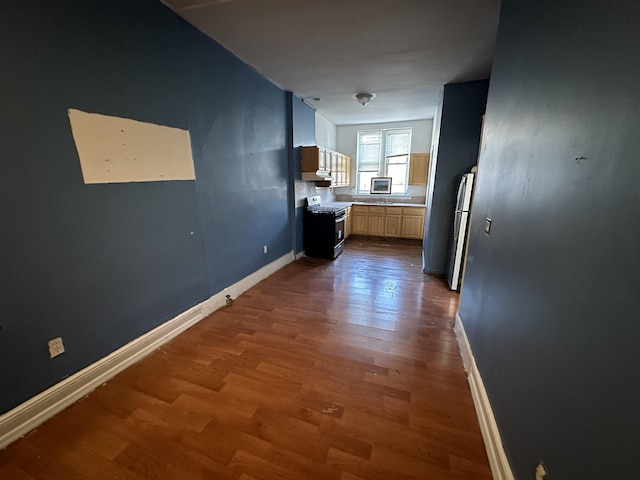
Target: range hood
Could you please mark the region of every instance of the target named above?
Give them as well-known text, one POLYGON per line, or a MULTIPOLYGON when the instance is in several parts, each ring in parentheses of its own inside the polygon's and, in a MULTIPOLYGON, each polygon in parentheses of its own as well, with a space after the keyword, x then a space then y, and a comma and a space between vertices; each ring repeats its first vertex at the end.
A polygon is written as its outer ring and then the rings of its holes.
POLYGON ((320 181, 324 182, 329 181, 329 182, 333 180, 331 176, 331 172, 327 170, 318 170, 314 172, 301 172, 303 182, 304 181, 316 181, 316 182, 320 181))

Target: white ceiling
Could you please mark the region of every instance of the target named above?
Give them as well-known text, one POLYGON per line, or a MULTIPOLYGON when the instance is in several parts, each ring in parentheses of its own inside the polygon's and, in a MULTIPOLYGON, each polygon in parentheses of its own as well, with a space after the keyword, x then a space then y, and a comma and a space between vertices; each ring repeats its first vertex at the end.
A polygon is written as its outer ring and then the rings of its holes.
POLYGON ((179 15, 224 46, 284 90, 291 91, 315 108, 317 112, 337 125, 371 123, 433 118, 443 84, 489 78, 498 18, 499 0, 160 0, 179 15), (369 92, 377 96, 364 108, 353 98, 357 92, 369 92))

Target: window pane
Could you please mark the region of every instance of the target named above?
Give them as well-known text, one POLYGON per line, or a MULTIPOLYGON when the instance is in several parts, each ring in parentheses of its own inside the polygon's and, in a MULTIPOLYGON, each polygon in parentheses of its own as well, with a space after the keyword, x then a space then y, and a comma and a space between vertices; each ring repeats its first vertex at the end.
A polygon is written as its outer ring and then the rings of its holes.
POLYGON ((407 188, 406 181, 407 183, 408 163, 410 151, 412 128, 396 129, 386 131, 385 140, 385 165, 387 175, 392 177, 392 193, 405 193, 407 188))
POLYGON ((407 154, 410 152, 411 130, 409 129, 397 129, 395 130, 388 130, 386 133, 386 141, 385 156, 389 156, 401 154, 407 154))
POLYGON ((378 172, 380 167, 380 161, 381 131, 374 131, 372 132, 358 132, 358 156, 357 160, 358 164, 358 171, 365 171, 378 172))
POLYGON ((380 176, 381 171, 382 135, 382 130, 373 130, 369 131, 358 131, 357 161, 357 189, 359 193, 365 192, 368 193, 370 189, 370 181, 372 177, 380 176))
POLYGON ((359 167, 359 171, 379 171, 379 146, 371 146, 361 149, 362 153, 360 157, 359 167))
POLYGON ((396 155, 398 156, 387 157, 387 162, 389 165, 394 164, 406 164, 408 161, 408 155, 396 155))
POLYGON ((406 164, 390 164, 388 167, 388 176, 392 176, 392 193, 406 193, 406 180, 407 168, 406 164))
POLYGON ((369 193, 371 185, 371 178, 379 176, 376 172, 359 172, 358 177, 359 193, 369 193))
POLYGON ((371 178, 379 176, 392 176, 392 193, 405 193, 407 186, 407 178, 409 157, 410 153, 412 128, 402 128, 400 129, 359 131, 357 139, 357 193, 366 193, 370 191, 371 178))

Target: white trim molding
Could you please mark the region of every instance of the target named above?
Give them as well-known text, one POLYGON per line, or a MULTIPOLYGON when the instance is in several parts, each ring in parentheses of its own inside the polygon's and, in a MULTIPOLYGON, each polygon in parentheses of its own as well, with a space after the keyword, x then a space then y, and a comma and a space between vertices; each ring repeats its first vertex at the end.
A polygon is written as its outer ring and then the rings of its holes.
POLYGON ((471 391, 490 466, 494 480, 515 480, 504 450, 500 435, 485 388, 470 347, 459 312, 456 316, 454 328, 471 391))
POLYGON ((125 345, 103 358, 74 374, 0 416, 0 449, 4 448, 92 391, 122 371, 203 319, 216 310, 226 305, 226 295, 236 297, 294 260, 296 255, 291 251, 213 296, 125 345))

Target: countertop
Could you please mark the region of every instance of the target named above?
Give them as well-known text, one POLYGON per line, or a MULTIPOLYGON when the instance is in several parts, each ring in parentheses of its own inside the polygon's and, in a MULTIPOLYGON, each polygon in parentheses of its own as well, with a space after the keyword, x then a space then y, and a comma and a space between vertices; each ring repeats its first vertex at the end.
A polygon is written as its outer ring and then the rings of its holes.
POLYGON ((345 208, 354 205, 374 206, 378 206, 387 207, 385 206, 393 207, 397 206, 402 207, 416 207, 425 208, 426 206, 422 204, 414 203, 408 203, 396 202, 386 203, 368 202, 355 201, 351 202, 330 202, 322 205, 327 206, 341 208, 345 208))

